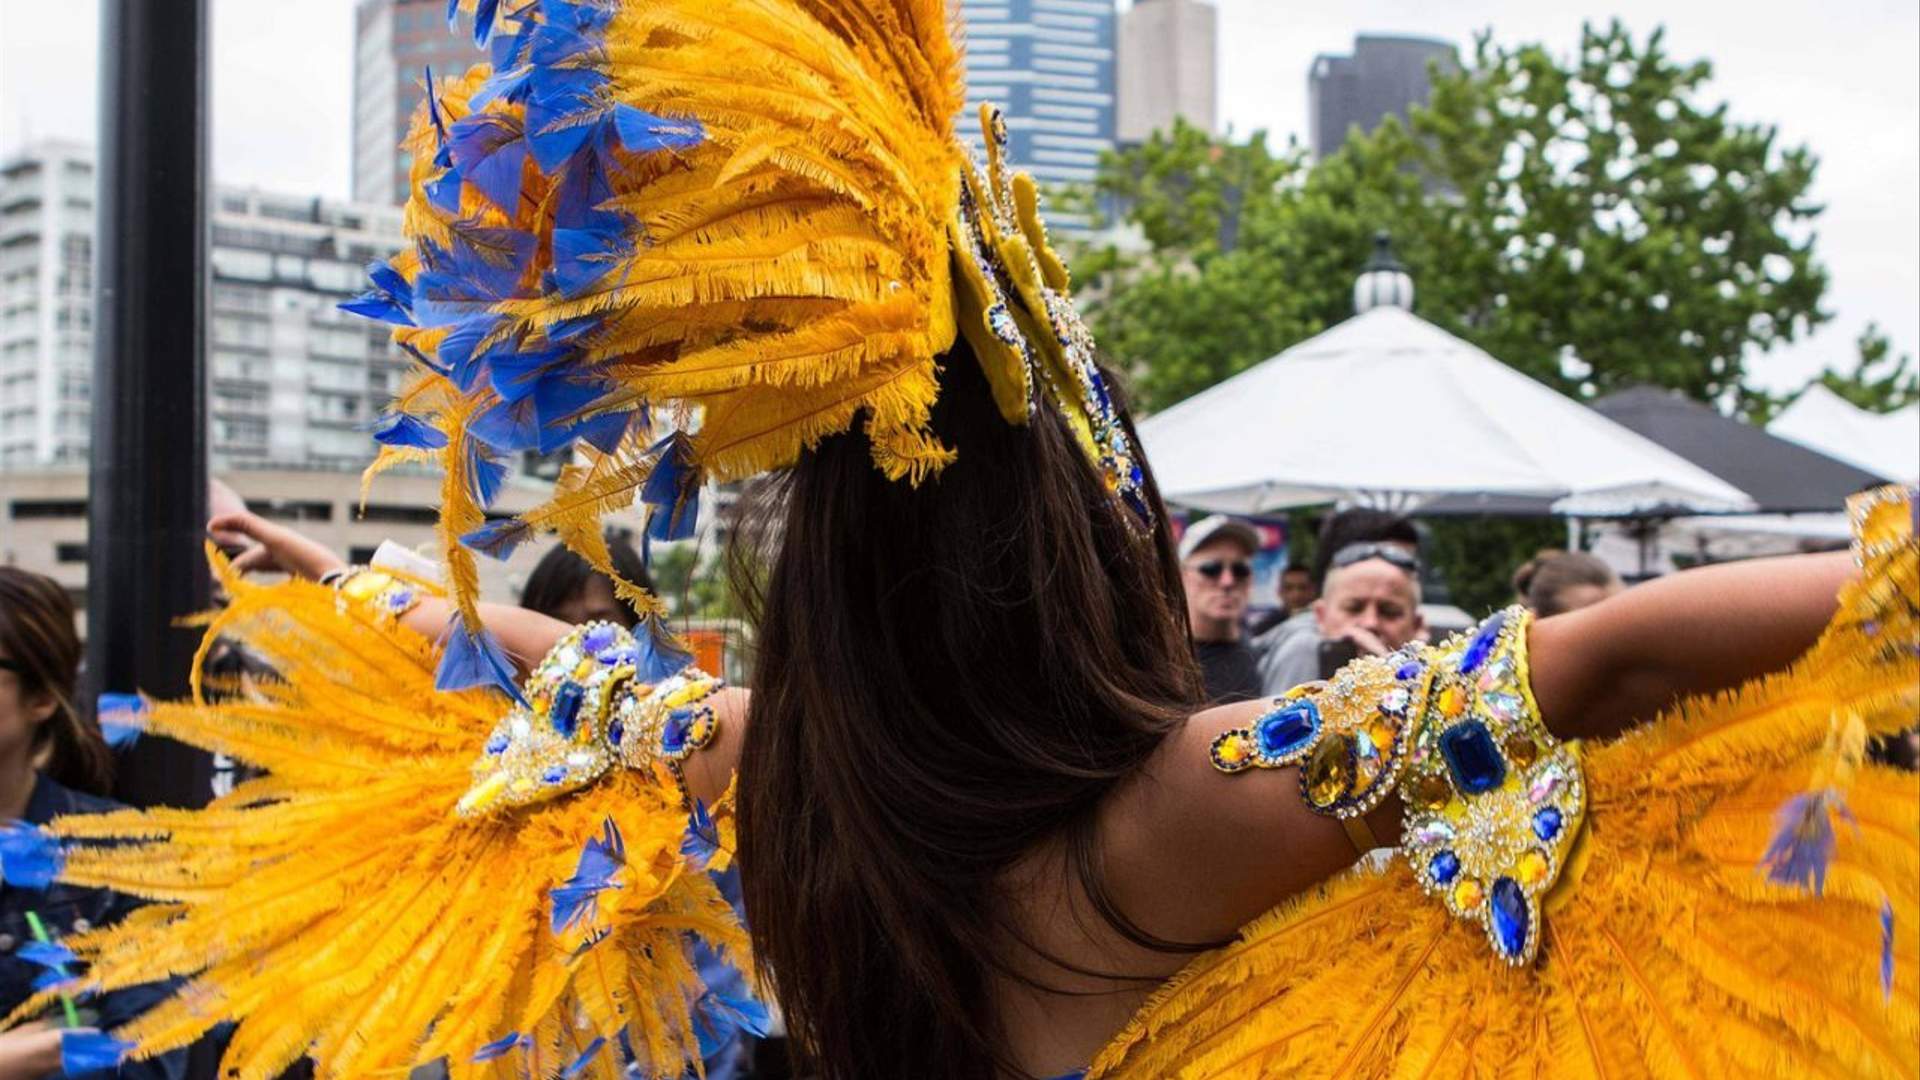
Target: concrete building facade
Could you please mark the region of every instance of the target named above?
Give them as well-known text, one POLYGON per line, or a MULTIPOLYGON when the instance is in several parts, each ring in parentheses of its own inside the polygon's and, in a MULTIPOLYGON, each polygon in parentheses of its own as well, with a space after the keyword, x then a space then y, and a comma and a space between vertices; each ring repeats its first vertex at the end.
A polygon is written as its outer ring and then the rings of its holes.
POLYGON ((1217 65, 1218 13, 1214 6, 1201 0, 1139 0, 1120 18, 1117 66, 1117 139, 1123 143, 1141 143, 1157 131, 1171 129, 1176 117, 1210 134, 1217 129, 1217 65))
POLYGON ((407 200, 411 157, 399 147, 424 96, 424 72, 430 67, 438 78, 464 73, 472 65, 486 60, 485 51, 473 44, 468 17, 462 13, 458 26, 449 29, 444 0, 358 0, 355 11, 352 195, 355 202, 400 205, 407 200))
POLYGON ((86 462, 91 364, 92 252, 94 233, 94 160, 89 147, 68 142, 47 142, 0 165, 0 470, 46 465, 81 466, 86 462))
MULTIPOLYGON (((957 7, 965 22, 968 103, 959 120, 959 130, 977 149, 980 139, 977 111, 982 101, 998 105, 1006 115, 1011 165, 1031 173, 1040 184, 1086 184, 1095 179, 1101 154, 1114 147, 1116 135, 1116 11, 1112 0, 958 0, 957 7)), ((1056 224, 1072 229, 1075 222, 1057 219, 1056 224)))
POLYGON ((1323 158, 1338 150, 1354 127, 1371 132, 1388 114, 1406 118, 1410 106, 1425 103, 1431 93, 1431 66, 1447 72, 1458 69, 1457 52, 1450 42, 1404 35, 1357 35, 1352 55, 1323 54, 1315 58, 1309 75, 1309 144, 1315 156, 1323 158))

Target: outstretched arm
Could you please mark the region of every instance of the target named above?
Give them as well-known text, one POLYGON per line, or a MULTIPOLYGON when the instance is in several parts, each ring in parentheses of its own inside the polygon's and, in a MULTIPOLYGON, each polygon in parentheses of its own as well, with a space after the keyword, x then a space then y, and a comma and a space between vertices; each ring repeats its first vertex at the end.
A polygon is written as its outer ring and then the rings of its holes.
POLYGON ((1690 570, 1638 586, 1594 606, 1537 622, 1531 636, 1532 685, 1544 719, 1552 733, 1564 738, 1604 737, 1649 720, 1680 697, 1726 689, 1789 664, 1811 646, 1834 613, 1839 589, 1857 570, 1849 554, 1841 553, 1754 560, 1690 570))
MULTIPOLYGON (((209 523, 207 531, 222 543, 252 543, 232 561, 238 571, 275 570, 315 581, 347 564, 330 549, 307 536, 247 511, 216 516, 209 523)), ((485 603, 479 605, 482 622, 496 636, 523 674, 557 643, 570 627, 563 622, 531 610, 508 605, 485 603)), ((448 600, 427 596, 402 618, 403 625, 431 639, 438 640, 445 635, 454 607, 448 600)))

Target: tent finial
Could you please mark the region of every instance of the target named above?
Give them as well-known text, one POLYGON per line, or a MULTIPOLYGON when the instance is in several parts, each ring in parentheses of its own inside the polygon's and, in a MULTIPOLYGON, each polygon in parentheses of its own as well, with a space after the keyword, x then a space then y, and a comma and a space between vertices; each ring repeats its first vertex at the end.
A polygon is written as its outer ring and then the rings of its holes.
POLYGON ((1393 253, 1390 236, 1386 230, 1379 230, 1374 237, 1374 251, 1354 284, 1354 308, 1357 316, 1380 306, 1393 306, 1411 312, 1414 298, 1413 282, 1405 267, 1393 253))

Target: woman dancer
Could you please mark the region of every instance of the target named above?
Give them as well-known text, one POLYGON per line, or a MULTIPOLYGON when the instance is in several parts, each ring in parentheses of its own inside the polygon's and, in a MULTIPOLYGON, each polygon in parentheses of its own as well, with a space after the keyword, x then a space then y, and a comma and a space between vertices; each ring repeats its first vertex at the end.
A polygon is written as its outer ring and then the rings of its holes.
POLYGON ((434 91, 415 139, 414 251, 381 268, 359 309, 394 322, 422 372, 380 431, 390 461, 431 457, 447 470, 443 555, 450 595, 388 571, 342 569, 283 535, 257 537, 318 580, 262 589, 228 577, 235 601, 213 626, 275 657, 287 680, 264 705, 156 708, 153 727, 263 762, 273 772, 199 814, 156 813, 56 822, 67 879, 135 889, 162 902, 139 927, 75 939, 102 989, 158 970, 190 976, 188 990, 124 1032, 146 1054, 236 1020, 230 1066, 263 1077, 305 1053, 330 1075, 362 1075, 445 1056, 454 1073, 677 1074, 706 1032, 758 1022, 754 1004, 701 992, 677 942, 691 930, 747 962, 745 942, 699 868, 741 859, 759 973, 782 1007, 803 1068, 825 1076, 1470 1075, 1493 1068, 1552 1074, 1900 1074, 1914 1067, 1916 795, 1858 760, 1860 742, 1915 707, 1912 504, 1894 493, 1862 501, 1860 558, 1807 558, 1686 574, 1555 621, 1504 612, 1462 640, 1357 662, 1329 684, 1198 714, 1165 518, 1124 408, 1097 366, 1037 217, 1032 183, 1000 168, 1005 127, 986 113, 984 170, 955 141, 959 65, 939 0, 546 0, 505 27, 481 4, 496 63, 434 91), (597 517, 640 496, 656 540, 691 532, 700 482, 771 472, 761 554, 743 565, 764 600, 753 698, 717 687, 656 626, 568 628, 473 597, 471 559, 551 529, 606 571, 597 517), (512 520, 483 518, 505 454, 580 446, 551 503, 512 520), (1380 842, 1401 854, 1384 872, 1340 873, 1380 842))

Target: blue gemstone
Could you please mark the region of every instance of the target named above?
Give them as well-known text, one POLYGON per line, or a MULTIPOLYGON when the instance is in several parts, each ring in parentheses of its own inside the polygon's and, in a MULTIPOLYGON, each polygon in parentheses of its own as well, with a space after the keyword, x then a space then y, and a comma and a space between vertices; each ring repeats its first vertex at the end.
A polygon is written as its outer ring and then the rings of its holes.
POLYGON ((663 751, 669 754, 676 754, 684 750, 687 744, 692 720, 694 715, 690 709, 680 709, 670 714, 662 730, 661 743, 663 751))
POLYGON ((503 752, 509 745, 510 739, 504 732, 491 737, 485 746, 485 752, 490 755, 497 755, 503 752))
POLYGON ((1491 893, 1491 919, 1497 946, 1506 956, 1517 958, 1524 954, 1530 931, 1530 914, 1525 896, 1519 884, 1511 878, 1501 877, 1494 883, 1491 893))
POLYGON ((1408 680, 1418 677, 1424 668, 1419 661, 1409 661, 1398 669, 1395 676, 1398 680, 1408 680))
POLYGON ((622 743, 624 736, 624 725, 622 721, 616 719, 611 722, 608 728, 607 737, 610 744, 616 746, 622 743))
POLYGON ((562 683, 553 696, 549 713, 549 720, 555 731, 563 737, 571 739, 576 732, 578 715, 582 702, 584 688, 570 680, 562 683))
POLYGON ((1479 720, 1468 720, 1448 729, 1440 736, 1440 749, 1448 765, 1457 789, 1464 794, 1477 795, 1497 788, 1506 778, 1506 763, 1487 728, 1479 720))
POLYGON ((616 632, 611 626, 604 624, 599 624, 591 627, 583 637, 582 643, 586 651, 590 653, 598 653, 614 643, 616 632))
POLYGON ((1548 806, 1537 811, 1533 818, 1533 829, 1540 840, 1551 841, 1559 834, 1563 826, 1563 815, 1557 807, 1548 806))
POLYGON ((1279 759, 1308 745, 1320 730, 1321 718, 1316 704, 1311 700, 1296 700, 1268 713, 1255 723, 1255 732, 1261 756, 1268 759, 1279 759))
POLYGON ((1443 885, 1452 882, 1457 875, 1460 868, 1460 860, 1451 850, 1442 850, 1433 856, 1429 864, 1429 875, 1435 883, 1443 885))
POLYGON ((1488 619, 1483 625, 1462 654, 1458 669, 1461 674, 1470 674, 1479 668, 1491 654, 1505 620, 1506 612, 1500 612, 1488 619))
POLYGON ((1130 471, 1130 479, 1131 485, 1137 488, 1144 484, 1144 474, 1141 468, 1136 464, 1131 466, 1130 471))
POLYGON ((542 777, 543 782, 549 784, 558 784, 567 778, 567 769, 563 766, 555 766, 546 771, 542 777))

